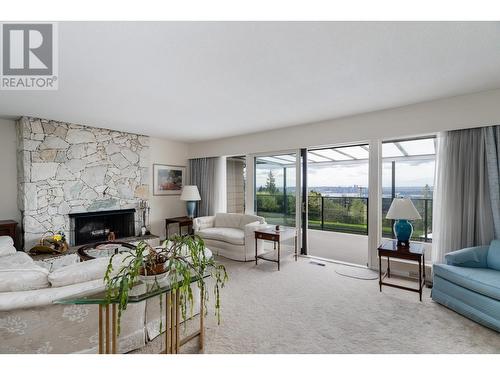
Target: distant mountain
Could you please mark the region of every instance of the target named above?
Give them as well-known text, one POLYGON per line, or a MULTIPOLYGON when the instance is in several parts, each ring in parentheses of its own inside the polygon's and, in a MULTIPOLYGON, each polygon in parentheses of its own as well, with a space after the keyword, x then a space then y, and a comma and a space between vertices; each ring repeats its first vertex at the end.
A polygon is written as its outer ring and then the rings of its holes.
MULTIPOLYGON (((309 187, 309 192, 313 191, 319 193, 323 196, 340 196, 363 197, 368 197, 368 191, 367 187, 355 185, 351 186, 319 186, 309 187)), ((415 198, 424 198, 426 197, 432 199, 433 193, 433 186, 428 186, 424 187, 420 186, 406 186, 404 187, 396 187, 395 192, 396 196, 415 198)), ((391 187, 383 187, 382 190, 383 197, 392 197, 392 191, 391 187)), ((295 194, 295 187, 287 187, 287 194, 295 194)), ((282 193, 283 192, 283 188, 278 187, 278 191, 282 193)))

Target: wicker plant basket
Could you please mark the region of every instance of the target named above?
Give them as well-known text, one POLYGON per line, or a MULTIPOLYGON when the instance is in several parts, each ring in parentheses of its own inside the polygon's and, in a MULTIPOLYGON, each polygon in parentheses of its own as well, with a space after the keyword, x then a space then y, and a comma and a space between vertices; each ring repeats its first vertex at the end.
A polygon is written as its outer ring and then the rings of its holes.
POLYGON ((37 254, 61 254, 65 252, 69 249, 68 243, 65 241, 57 241, 53 238, 55 234, 52 230, 45 232, 40 240, 39 244, 30 249, 30 253, 37 254))

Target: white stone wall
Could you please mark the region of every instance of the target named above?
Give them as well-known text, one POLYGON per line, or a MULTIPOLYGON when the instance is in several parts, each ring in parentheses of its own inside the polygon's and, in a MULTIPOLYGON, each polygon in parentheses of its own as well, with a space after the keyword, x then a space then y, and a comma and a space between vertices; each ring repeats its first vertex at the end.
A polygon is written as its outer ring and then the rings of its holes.
MULTIPOLYGON (((140 200, 149 199, 149 183, 150 179, 149 162, 149 137, 104 129, 34 118, 23 117, 17 122, 18 154, 18 177, 19 183, 18 202, 23 218, 25 249, 29 250, 40 238, 46 230, 64 231, 69 239, 70 229, 69 213, 87 212, 131 208, 138 208, 140 200)), ((138 215, 136 215, 136 226, 138 226, 138 215)))

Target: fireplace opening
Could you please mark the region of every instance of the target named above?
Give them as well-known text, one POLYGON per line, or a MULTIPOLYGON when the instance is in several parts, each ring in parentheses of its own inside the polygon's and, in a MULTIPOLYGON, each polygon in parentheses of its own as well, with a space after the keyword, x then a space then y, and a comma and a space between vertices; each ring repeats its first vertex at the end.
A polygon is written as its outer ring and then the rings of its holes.
POLYGON ((70 214, 71 232, 71 245, 80 245, 107 240, 110 233, 113 232, 116 239, 135 236, 135 226, 134 221, 135 213, 135 209, 123 209, 125 210, 101 211, 70 214))

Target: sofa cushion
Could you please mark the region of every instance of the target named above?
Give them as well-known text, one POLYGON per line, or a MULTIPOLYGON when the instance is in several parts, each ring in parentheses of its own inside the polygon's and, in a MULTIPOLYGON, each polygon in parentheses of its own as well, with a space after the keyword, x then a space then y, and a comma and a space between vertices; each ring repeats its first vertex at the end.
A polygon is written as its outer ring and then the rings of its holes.
POLYGON ((240 223, 242 214, 232 213, 216 213, 215 218, 214 226, 216 227, 227 228, 240 228, 240 223))
POLYGON ((49 286, 48 277, 49 272, 45 269, 35 264, 34 263, 30 256, 23 252, 17 252, 11 255, 0 257, 0 292, 5 292, 24 291, 45 288, 49 286))
POLYGON ((14 245, 14 243, 12 237, 8 236, 0 236, 0 246, 14 245))
MULTIPOLYGON (((55 270, 48 275, 48 279, 52 287, 60 287, 94 280, 103 279, 109 262, 109 257, 102 257, 69 265, 55 270)), ((125 255, 118 255, 113 258, 113 263, 114 273, 118 272, 125 255)))
POLYGON ((27 253, 23 252, 14 252, 16 253, 0 258, 0 270, 11 269, 16 269, 25 268, 35 264, 33 260, 27 253))
POLYGON ((487 258, 487 263, 489 268, 500 271, 500 240, 493 240, 490 245, 487 258))
POLYGON ((10 255, 16 253, 16 248, 15 250, 13 239, 9 236, 0 236, 0 257, 10 255))
POLYGON ((215 218, 214 227, 235 228, 244 229, 244 226, 250 223, 256 222, 263 223, 265 222, 263 217, 258 216, 254 215, 233 213, 216 213, 215 218))
POLYGON ((497 300, 500 300, 500 272, 489 268, 471 268, 440 264, 433 265, 434 274, 453 283, 463 287, 497 300))
POLYGON ((240 229, 236 228, 229 228, 215 227, 213 228, 206 228, 198 232, 197 234, 204 239, 216 240, 226 242, 237 245, 244 245, 244 231, 240 229))

